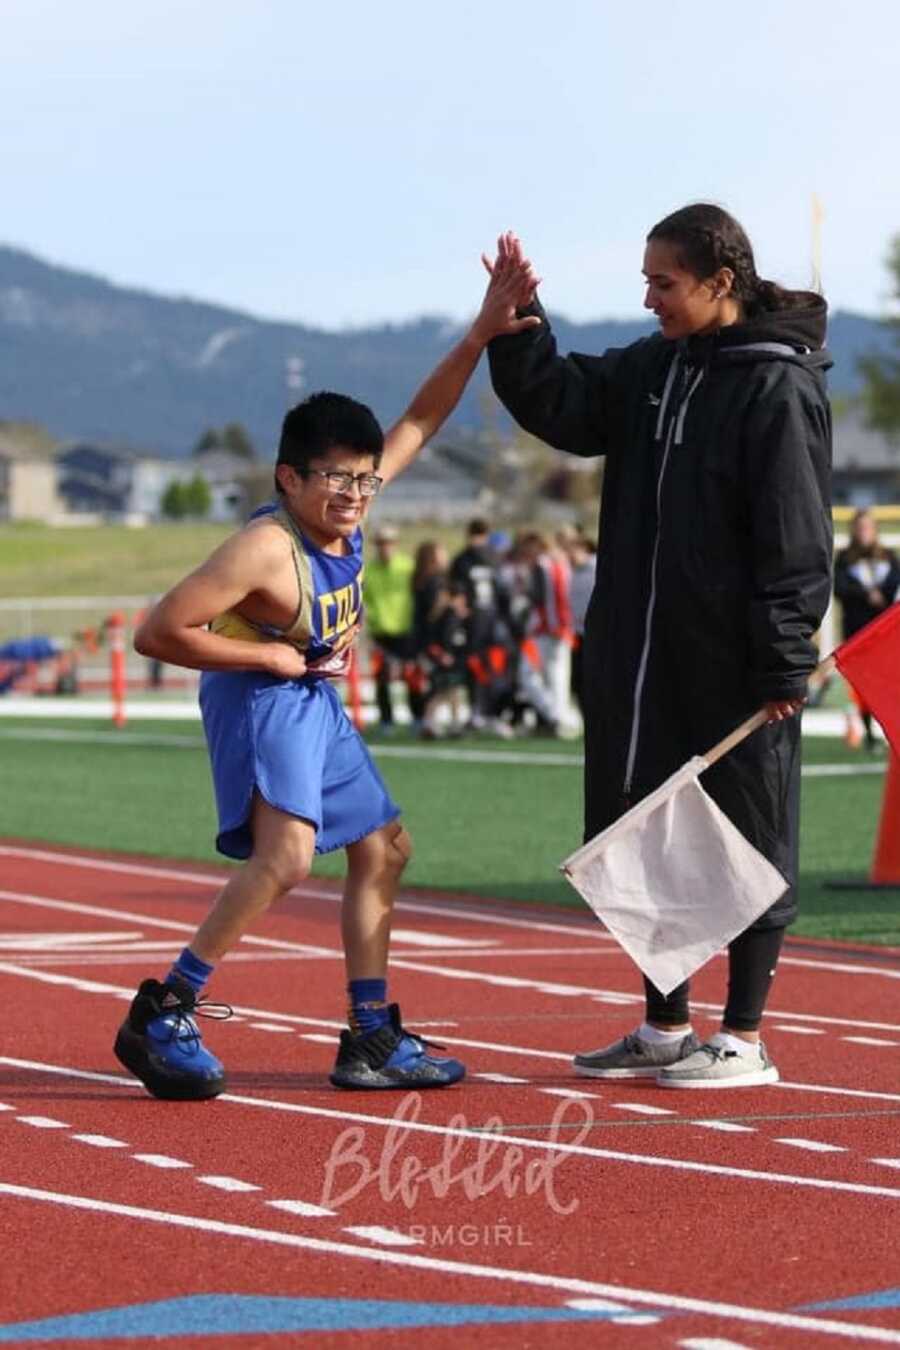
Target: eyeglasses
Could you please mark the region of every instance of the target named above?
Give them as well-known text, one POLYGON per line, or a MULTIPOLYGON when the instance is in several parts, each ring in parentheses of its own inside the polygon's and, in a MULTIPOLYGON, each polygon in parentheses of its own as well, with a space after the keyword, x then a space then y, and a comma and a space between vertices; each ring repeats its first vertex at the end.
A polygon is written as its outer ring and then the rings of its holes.
POLYGON ((322 477, 326 480, 328 491, 338 494, 348 494, 352 491, 353 485, 357 485, 360 497, 374 497, 379 492, 384 480, 376 474, 368 473, 353 474, 347 471, 333 470, 329 471, 313 468, 304 469, 301 476, 306 477, 314 474, 322 477))

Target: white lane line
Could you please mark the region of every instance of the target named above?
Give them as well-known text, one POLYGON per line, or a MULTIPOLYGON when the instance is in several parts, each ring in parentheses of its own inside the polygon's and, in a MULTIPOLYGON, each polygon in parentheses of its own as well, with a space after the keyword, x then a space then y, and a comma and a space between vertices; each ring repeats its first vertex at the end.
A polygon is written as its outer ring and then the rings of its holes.
POLYGON ((20 1122, 27 1124, 36 1128, 49 1129, 67 1129, 71 1128, 68 1124, 55 1119, 41 1116, 20 1115, 15 1118, 20 1122))
POLYGON ((391 929, 391 944, 401 943, 428 948, 433 948, 489 949, 497 946, 499 939, 470 939, 450 936, 445 934, 430 933, 401 927, 391 929))
POLYGON ((649 1105, 634 1103, 611 1103, 613 1109, 623 1110, 645 1115, 675 1115, 678 1113, 673 1110, 649 1105))
POLYGON ((745 1344, 721 1338, 707 1338, 701 1337, 687 1339, 677 1343, 681 1350, 751 1350, 745 1344))
POLYGON ((699 1127, 721 1132, 755 1132, 755 1128, 729 1121, 707 1120, 693 1120, 685 1122, 699 1127))
POLYGON ((900 1345, 900 1331, 869 1325, 735 1304, 729 1304, 539 1272, 437 1258, 411 1252, 391 1251, 378 1247, 361 1247, 348 1243, 229 1223, 209 1218, 119 1204, 88 1197, 48 1191, 0 1182, 0 1194, 70 1208, 157 1224, 169 1230, 176 1227, 308 1251, 459 1276, 465 1275, 498 1283, 552 1289, 572 1294, 614 1299, 658 1309, 669 1309, 824 1335, 828 1334, 860 1341, 900 1345))
POLYGON ((269 1032, 292 1034, 292 1028, 279 1023, 279 1024, 261 1021, 252 1021, 248 1023, 249 1027, 269 1032))
POLYGON ((640 1313, 629 1310, 625 1304, 606 1299, 592 1298, 575 1298, 565 1300, 565 1307, 577 1311, 609 1313, 613 1315, 603 1319, 611 1324, 626 1324, 631 1326, 650 1325, 657 1324, 662 1320, 661 1316, 647 1313, 640 1313))
POLYGON ((818 1153, 839 1153, 846 1152, 847 1148, 814 1140, 792 1137, 775 1138, 774 1142, 818 1153))
POLYGON ((299 1033, 299 1038, 303 1039, 307 1041, 319 1044, 325 1044, 333 1046, 335 1042, 335 1035, 326 1035, 319 1033, 299 1033))
POLYGON ((129 1148, 130 1145, 114 1138, 102 1135, 90 1133, 73 1133, 70 1138, 89 1145, 101 1148, 129 1148))
POLYGON ((227 1176, 211 1175, 207 1175, 194 1178, 200 1183, 228 1192, 253 1192, 261 1190, 260 1186, 227 1176))
POLYGON ((770 1029, 788 1033, 813 1036, 827 1034, 820 1028, 815 1028, 791 1025, 777 1024, 770 1029))
MULTIPOLYGON (((553 1144, 554 1152, 625 1162, 630 1164, 729 1177, 847 1193, 877 1195, 892 1199, 900 1199, 900 1189, 746 1169, 673 1158, 635 1154, 558 1141, 553 1144)), ((224 1092, 217 1100, 221 1102, 304 1115, 346 1123, 353 1122, 389 1129, 396 1126, 396 1118, 306 1105, 269 1098, 258 1098, 224 1092)), ((0 1063, 61 1075, 111 1083, 124 1088, 135 1088, 135 1081, 128 1077, 108 1075, 0 1056, 0 1063)), ((483 1131, 404 1120, 403 1130, 483 1141, 483 1131)), ((546 1141, 492 1132, 492 1139, 531 1150, 546 1151, 546 1141)))
POLYGON ((882 1047, 892 1047, 896 1048, 900 1043, 896 1041, 863 1036, 843 1036, 841 1039, 846 1042, 855 1044, 882 1047))
POLYGON ((136 1153, 131 1156, 137 1161, 162 1169, 188 1169, 192 1167, 191 1163, 165 1155, 148 1153, 136 1153))
POLYGON ((368 1226, 355 1226, 344 1228, 344 1232, 385 1246, 402 1247, 424 1245, 421 1240, 388 1228, 375 1225, 368 1226))
POLYGON ((0 1103, 0 1111, 13 1111, 17 1109, 16 1107, 4 1103, 0 1103))
MULTIPOLYGON (((521 919, 484 910, 468 909, 441 903, 399 898, 393 909, 412 913, 434 915, 455 920, 530 931, 548 932, 558 936, 572 934, 584 939, 592 939, 599 943, 617 945, 611 936, 594 923, 578 924, 521 919)), ((0 856, 9 856, 92 870, 178 881, 221 888, 228 879, 228 873, 212 874, 108 860, 8 845, 0 845, 0 856)), ((340 891, 303 885, 294 889, 293 893, 305 898, 322 899, 339 904, 342 897, 340 891)), ((126 917, 115 913, 114 917, 126 917)))
POLYGON ((545 1088, 537 1089, 541 1094, 571 1099, 587 1099, 596 1100, 601 1094, 587 1092, 579 1090, 567 1088, 545 1088))
MULTIPOLYGON (((123 920, 139 923, 144 926, 181 932, 194 933, 197 925, 173 920, 167 920, 123 910, 118 910, 24 892, 4 890, 0 890, 0 898, 26 906, 83 914, 89 916, 123 920)), ((278 940, 245 935, 239 941, 252 945, 307 954, 328 955, 340 954, 333 948, 317 947, 311 944, 299 944, 278 940)), ((0 847, 0 855, 8 851, 0 847)))
POLYGON ((526 1084, 531 1080, 493 1072, 477 1072, 469 1076, 478 1080, 502 1084, 526 1084))
POLYGON ((275 1209, 299 1216, 312 1218, 319 1217, 335 1217, 335 1211, 307 1202, 288 1199, 269 1200, 264 1203, 275 1209))
POLYGON ((870 1161, 876 1164, 887 1167, 900 1170, 900 1158, 873 1158, 870 1161))

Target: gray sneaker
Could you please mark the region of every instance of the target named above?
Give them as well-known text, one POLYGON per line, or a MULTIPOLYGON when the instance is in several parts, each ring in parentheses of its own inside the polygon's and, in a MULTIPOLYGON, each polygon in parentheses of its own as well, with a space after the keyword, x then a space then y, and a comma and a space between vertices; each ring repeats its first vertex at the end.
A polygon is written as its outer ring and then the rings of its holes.
POLYGON ((576 1073, 583 1076, 603 1078, 655 1078, 664 1067, 675 1064, 699 1049, 700 1041, 693 1032, 686 1033, 682 1040, 663 1044, 645 1042, 637 1032, 626 1035, 621 1041, 587 1054, 576 1054, 573 1061, 576 1073))
POLYGON ((742 1054, 715 1043, 705 1043, 687 1058, 660 1071, 656 1077, 656 1085, 674 1088, 722 1088, 758 1086, 777 1082, 779 1078, 778 1070, 768 1056, 763 1043, 759 1042, 751 1054, 742 1054))

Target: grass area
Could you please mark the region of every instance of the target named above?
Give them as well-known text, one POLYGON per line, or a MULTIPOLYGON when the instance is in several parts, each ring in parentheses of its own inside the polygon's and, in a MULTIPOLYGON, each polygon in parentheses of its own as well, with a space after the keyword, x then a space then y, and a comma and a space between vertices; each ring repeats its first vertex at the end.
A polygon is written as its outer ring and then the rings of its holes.
MULTIPOLYGON (((0 801, 0 835, 195 860, 218 859, 212 843, 215 827, 209 771, 199 727, 183 723, 132 723, 124 736, 113 731, 107 721, 0 721, 0 777, 13 788, 0 801)), ((486 763, 381 757, 379 764, 412 832, 416 853, 406 876, 407 884, 498 898, 583 906, 557 870, 559 861, 580 842, 581 782, 578 744, 533 741, 516 743, 464 742, 463 747, 571 757, 572 764, 486 763)), ((831 878, 867 874, 883 787, 880 773, 809 779, 804 781, 800 900, 801 916, 793 933, 900 946, 900 892, 832 891, 824 884, 831 878)), ((863 762, 865 757, 836 740, 806 739, 806 764, 863 762)), ((344 858, 339 854, 317 860, 317 875, 340 876, 344 858)))
MULTIPOLYGON (((237 527, 233 525, 190 522, 152 525, 137 528, 115 525, 55 528, 32 523, 0 526, 0 598, 123 595, 148 596, 163 592, 200 563, 237 527)), ((438 539, 453 553, 463 546, 463 529, 425 524, 406 526, 400 530, 400 544, 411 553, 422 539, 438 539)), ((389 500, 372 520, 390 520, 389 500)))

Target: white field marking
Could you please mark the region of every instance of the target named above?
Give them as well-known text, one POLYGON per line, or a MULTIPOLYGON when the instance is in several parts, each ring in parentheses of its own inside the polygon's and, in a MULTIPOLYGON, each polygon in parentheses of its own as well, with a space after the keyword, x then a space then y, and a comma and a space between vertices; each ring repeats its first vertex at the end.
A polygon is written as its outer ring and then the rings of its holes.
POLYGON ((284 1025, 270 1022, 258 1021, 252 1021, 248 1023, 249 1027, 269 1032, 292 1034, 292 1028, 284 1025))
POLYGON ((4 1103, 0 1103, 0 1111, 13 1111, 17 1109, 17 1108, 11 1105, 4 1103))
POLYGON ((472 947, 481 949, 495 947, 500 939, 467 939, 440 934, 428 933, 416 930, 404 928, 392 928, 391 937, 392 942, 406 943, 414 946, 467 949, 472 947))
POLYGON ((332 1046, 334 1045, 335 1039, 333 1035, 327 1035, 319 1033, 299 1033, 300 1038, 310 1042, 332 1046))
POLYGON ((829 1095, 839 1095, 849 1097, 894 1102, 900 1102, 900 1093, 883 1092, 874 1090, 845 1088, 837 1086, 822 1084, 805 1084, 780 1080, 776 1086, 782 1089, 803 1091, 829 1095))
POLYGON ((157 1154, 136 1153, 131 1156, 136 1160, 161 1169, 188 1169, 192 1167, 191 1163, 165 1155, 157 1154))
MULTIPOLYGON (((563 935, 569 934, 616 946, 616 941, 593 920, 580 924, 514 918, 486 910, 469 909, 440 903, 399 898, 393 909, 412 913, 433 915, 476 923, 563 935)), ((0 845, 0 856, 10 856, 100 871, 187 882, 220 889, 228 879, 227 874, 206 874, 156 866, 120 862, 10 845, 0 845)), ((292 892, 302 898, 324 899, 339 904, 342 897, 338 891, 303 884, 292 892)))
POLYGON ((700 1127, 722 1132, 754 1132, 756 1128, 727 1121, 697 1119, 684 1122, 700 1127))
POLYGON ((824 971, 831 973, 876 975, 895 980, 900 980, 900 969, 893 969, 875 964, 869 965, 859 965, 848 962, 822 961, 806 958, 784 956, 779 958, 778 965, 789 965, 824 971))
MULTIPOLYGON (((391 967, 431 974, 454 980, 483 983, 493 987, 521 989, 559 997, 566 996, 605 1001, 613 991, 599 991, 591 987, 557 983, 535 979, 442 965, 431 965, 421 961, 391 958, 391 967)), ((862 1022, 855 1020, 773 1010, 768 1016, 826 1023, 846 1027, 862 1027, 873 1029, 900 1031, 900 1026, 893 1024, 862 1022)), ((616 995, 616 1002, 645 1005, 643 995, 616 995)), ((693 1008, 720 1013, 720 1005, 695 1003, 693 1008)))
POLYGON ((131 1146, 122 1141, 103 1135, 88 1133, 74 1133, 70 1137, 75 1140, 93 1146, 101 1148, 128 1148, 131 1146))
POLYGON ((402 1247, 424 1245, 421 1240, 415 1239, 410 1236, 391 1229, 375 1225, 345 1227, 343 1231, 352 1235, 387 1246, 402 1247))
MULTIPOLYGON (((23 955, 15 953, 16 965, 29 965, 42 968, 61 967, 109 966, 148 965, 148 955, 137 943, 133 948, 118 954, 23 955)), ((319 953, 299 953, 268 950, 249 953, 230 952, 227 957, 228 965, 245 962, 258 964, 263 962, 278 961, 302 962, 332 960, 338 962, 343 962, 343 955, 336 949, 332 955, 324 956, 319 953)), ((171 963, 181 949, 183 941, 169 943, 153 944, 156 949, 151 953, 154 957, 171 963)), ((0 951, 0 957, 13 955, 0 951)))
MULTIPOLYGON (((145 915, 31 894, 0 889, 0 899, 35 907, 62 910, 68 912, 115 919, 123 919, 140 923, 146 926, 182 932, 194 933, 197 925, 170 920, 164 920, 145 915)), ((278 940, 244 935, 240 940, 249 944, 283 950, 322 955, 335 955, 335 949, 318 947, 311 944, 299 944, 278 940)), ((6 851, 0 847, 0 854, 6 851)))
POLYGON ((18 949, 53 947, 89 946, 93 944, 112 942, 130 942, 142 938, 142 932, 124 932, 120 931, 108 932, 39 932, 29 933, 0 933, 0 947, 10 947, 18 949))
POLYGON ((684 1340, 677 1343, 681 1350, 750 1350, 744 1344, 720 1338, 705 1338, 701 1337, 684 1340))
POLYGON ((16 1118, 19 1122, 27 1124, 37 1128, 48 1129, 67 1129, 71 1128, 68 1124, 52 1118, 40 1116, 19 1115, 16 1118))
POLYGON ((846 1152, 847 1148, 813 1140, 791 1137, 775 1138, 774 1142, 814 1152, 825 1153, 837 1153, 846 1152))
POLYGON ((587 1099, 596 1100, 601 1094, 587 1092, 575 1089, 565 1088, 538 1088, 539 1092, 545 1095, 556 1096, 571 1099, 587 1099))
POLYGON ((234 1178, 216 1175, 196 1176, 197 1181, 208 1186, 228 1192, 253 1192, 261 1190, 260 1186, 234 1178))
POLYGON ((795 1034, 806 1035, 822 1035, 827 1034, 820 1028, 813 1028, 780 1024, 778 1024, 769 1029, 795 1034))
POLYGON ((748 1323, 843 1337, 853 1340, 900 1345, 900 1332, 872 1325, 698 1299, 651 1290, 636 1289, 534 1271, 448 1260, 417 1253, 394 1251, 235 1224, 202 1217, 124 1205, 88 1197, 41 1190, 0 1182, 0 1194, 79 1210, 155 1223, 170 1229, 176 1227, 308 1251, 460 1276, 465 1275, 504 1284, 552 1289, 571 1294, 615 1299, 649 1307, 732 1319, 748 1323))
MULTIPOLYGON (((664 1168, 857 1194, 870 1194, 900 1200, 900 1189, 758 1171, 678 1159, 656 1157, 554 1141, 552 1147, 554 1152, 664 1168)), ((346 1122, 369 1124, 386 1128, 396 1128, 397 1123, 393 1116, 380 1116, 279 1101, 271 1098, 255 1098, 226 1092, 219 1096, 218 1101, 346 1122)), ((34 1062, 16 1060, 0 1056, 0 1063, 56 1074, 112 1083, 123 1088, 136 1088, 136 1081, 130 1077, 108 1075, 34 1062)), ((434 1125, 417 1121, 404 1121, 401 1128, 414 1132, 481 1141, 484 1137, 483 1131, 464 1127, 434 1125)), ((539 1151, 548 1149, 546 1141, 493 1132, 490 1137, 496 1141, 539 1151)))
POLYGON ((886 1047, 897 1047, 900 1042, 884 1039, 862 1036, 843 1036, 841 1039, 846 1042, 855 1044, 864 1045, 886 1047))
POLYGON ((633 1103, 612 1103, 612 1108, 647 1115, 674 1115, 678 1113, 673 1110, 649 1105, 633 1103))
POLYGON ((565 1300, 565 1307, 576 1311, 597 1312, 607 1312, 613 1314, 605 1320, 612 1324, 625 1324, 634 1326, 658 1324, 662 1320, 661 1316, 651 1314, 631 1312, 625 1305, 605 1299, 591 1298, 576 1298, 565 1300))
POLYGON ((478 1072, 470 1075, 471 1078, 495 1083, 508 1084, 526 1084, 531 1080, 492 1072, 478 1072))
POLYGON ((308 1202, 288 1199, 264 1201, 267 1205, 278 1210, 302 1217, 334 1217, 336 1212, 308 1202))
POLYGON ((874 1158, 869 1161, 879 1165, 895 1169, 900 1169, 900 1158, 874 1158))

